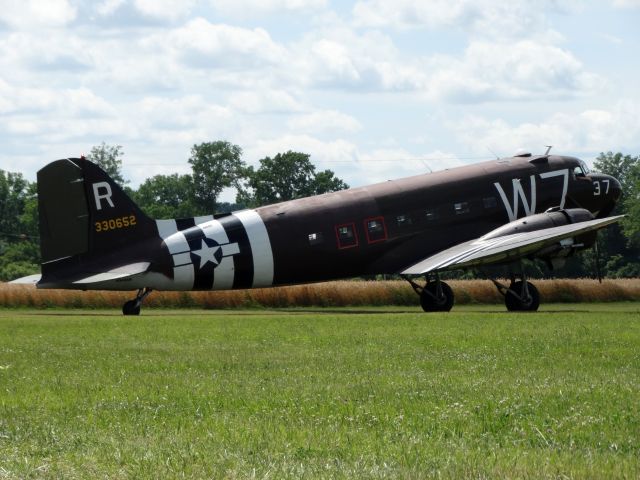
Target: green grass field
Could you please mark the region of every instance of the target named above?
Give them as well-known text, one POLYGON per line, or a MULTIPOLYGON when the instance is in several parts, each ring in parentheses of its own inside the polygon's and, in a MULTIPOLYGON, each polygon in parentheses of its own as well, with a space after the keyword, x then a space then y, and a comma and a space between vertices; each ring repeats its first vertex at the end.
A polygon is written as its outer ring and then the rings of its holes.
POLYGON ((162 311, 146 309, 139 318, 124 317, 114 311, 0 310, 0 478, 572 478, 640 478, 640 303, 622 304, 548 305, 538 314, 507 314, 501 306, 459 307, 449 314, 424 314, 413 308, 222 311, 162 311))

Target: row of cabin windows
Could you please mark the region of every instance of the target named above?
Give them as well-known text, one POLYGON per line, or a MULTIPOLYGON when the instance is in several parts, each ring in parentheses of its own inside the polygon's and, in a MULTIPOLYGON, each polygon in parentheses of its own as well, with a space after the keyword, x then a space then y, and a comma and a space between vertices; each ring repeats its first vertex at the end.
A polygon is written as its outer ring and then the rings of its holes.
MULTIPOLYGON (((387 232, 384 218, 381 216, 364 220, 365 231, 367 240, 369 244, 387 240, 387 232)), ((355 227, 355 223, 348 223, 335 226, 338 246, 341 249, 355 247, 359 244, 358 238, 355 227)), ((468 202, 454 203, 454 212, 458 215, 465 214, 470 212, 470 207, 468 202)), ((324 235, 320 232, 308 234, 309 245, 318 245, 324 242, 324 235)), ((409 215, 404 214, 396 216, 396 223, 399 227, 412 225, 413 221, 409 215)), ((483 205, 485 209, 492 209, 497 207, 497 199, 494 197, 485 197, 483 200, 483 205)), ((432 221, 438 219, 438 212, 434 209, 429 209, 425 212, 427 221, 432 221)))

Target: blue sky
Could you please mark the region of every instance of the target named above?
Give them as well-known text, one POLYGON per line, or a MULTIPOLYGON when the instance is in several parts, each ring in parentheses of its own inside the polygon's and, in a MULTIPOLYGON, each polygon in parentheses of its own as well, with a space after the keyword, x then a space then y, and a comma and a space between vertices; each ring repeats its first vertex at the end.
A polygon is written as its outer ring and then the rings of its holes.
POLYGON ((124 146, 124 172, 134 186, 150 175, 189 171, 187 161, 192 144, 224 138, 243 147, 246 162, 256 164, 260 158, 290 149, 308 152, 319 169, 329 168, 353 186, 465 164, 514 153, 519 149, 540 152, 550 143, 556 153, 571 154, 591 161, 601 150, 640 154, 640 29, 640 0, 511 0, 365 0, 346 2, 319 0, 0 0, 0 168, 35 178, 35 172, 50 160, 80 155, 103 141, 124 146))

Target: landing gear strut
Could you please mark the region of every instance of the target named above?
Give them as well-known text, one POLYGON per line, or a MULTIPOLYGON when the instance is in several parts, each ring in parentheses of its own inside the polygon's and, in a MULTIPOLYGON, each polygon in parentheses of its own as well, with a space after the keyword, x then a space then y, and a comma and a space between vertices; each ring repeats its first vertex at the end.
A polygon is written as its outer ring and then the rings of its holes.
POLYGON ((454 295, 450 286, 446 283, 441 281, 437 273, 434 280, 427 276, 425 277, 426 283, 423 287, 408 277, 402 277, 408 281, 414 290, 419 296, 422 309, 426 312, 446 312, 450 311, 454 303, 454 295))
POLYGON ((138 291, 135 299, 125 302, 122 309, 123 315, 139 315, 141 308, 143 300, 152 292, 152 288, 142 288, 138 290, 138 291))
POLYGON ((508 311, 537 311, 540 303, 540 297, 537 288, 532 284, 526 280, 524 269, 521 262, 520 267, 521 267, 520 280, 516 280, 515 274, 511 274, 511 282, 508 287, 494 279, 490 279, 505 299, 505 304, 508 311))

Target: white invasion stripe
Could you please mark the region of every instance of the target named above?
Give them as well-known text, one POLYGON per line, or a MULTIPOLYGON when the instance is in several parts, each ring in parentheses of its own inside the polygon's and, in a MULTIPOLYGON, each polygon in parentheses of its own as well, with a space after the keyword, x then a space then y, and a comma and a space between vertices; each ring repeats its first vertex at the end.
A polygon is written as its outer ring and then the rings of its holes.
POLYGON ((213 216, 211 215, 207 215, 209 216, 204 216, 194 217, 195 226, 196 225, 200 225, 202 224, 210 221, 213 220, 213 216))
POLYGON ((177 226, 175 220, 171 219, 166 220, 156 220, 159 235, 163 240, 167 238, 173 234, 177 232, 177 226))
MULTIPOLYGON (((227 290, 233 287, 235 265, 233 257, 223 257, 220 263, 216 268, 214 272, 214 277, 213 290, 227 290)), ((223 246, 223 252, 225 247, 223 246)))
POLYGON ((229 238, 222 224, 217 220, 211 220, 200 226, 206 237, 212 239, 221 245, 223 257, 219 265, 215 268, 214 275, 213 290, 222 290, 231 289, 233 286, 235 271, 235 261, 232 256, 239 253, 239 247, 237 243, 229 244, 229 238))
POLYGON ((274 264, 273 261, 273 255, 268 234, 266 228, 262 219, 255 210, 245 210, 233 213, 242 223, 247 233, 253 256, 254 278, 252 287, 261 287, 273 285, 274 264))
POLYGON ((240 253, 240 251, 239 247, 237 243, 232 243, 234 244, 229 244, 221 245, 222 249, 222 255, 225 257, 232 255, 235 255, 240 253))
POLYGON ((173 254, 190 251, 189 245, 183 233, 181 232, 177 232, 164 240, 170 253, 173 254))
POLYGON ((206 237, 213 240, 219 244, 225 244, 230 243, 226 232, 224 228, 220 222, 216 220, 211 220, 201 225, 199 225, 203 232, 206 237))
POLYGON ((181 253, 173 255, 173 259, 174 265, 175 266, 183 265, 192 263, 190 253, 188 252, 183 252, 185 253, 181 253))
POLYGON ((194 273, 193 264, 174 267, 174 285, 177 290, 189 290, 193 289, 194 281, 194 273))
POLYGON ((165 242, 170 253, 174 254, 182 252, 188 252, 190 248, 183 233, 179 231, 175 220, 171 219, 172 220, 156 220, 158 231, 160 236, 165 242))

